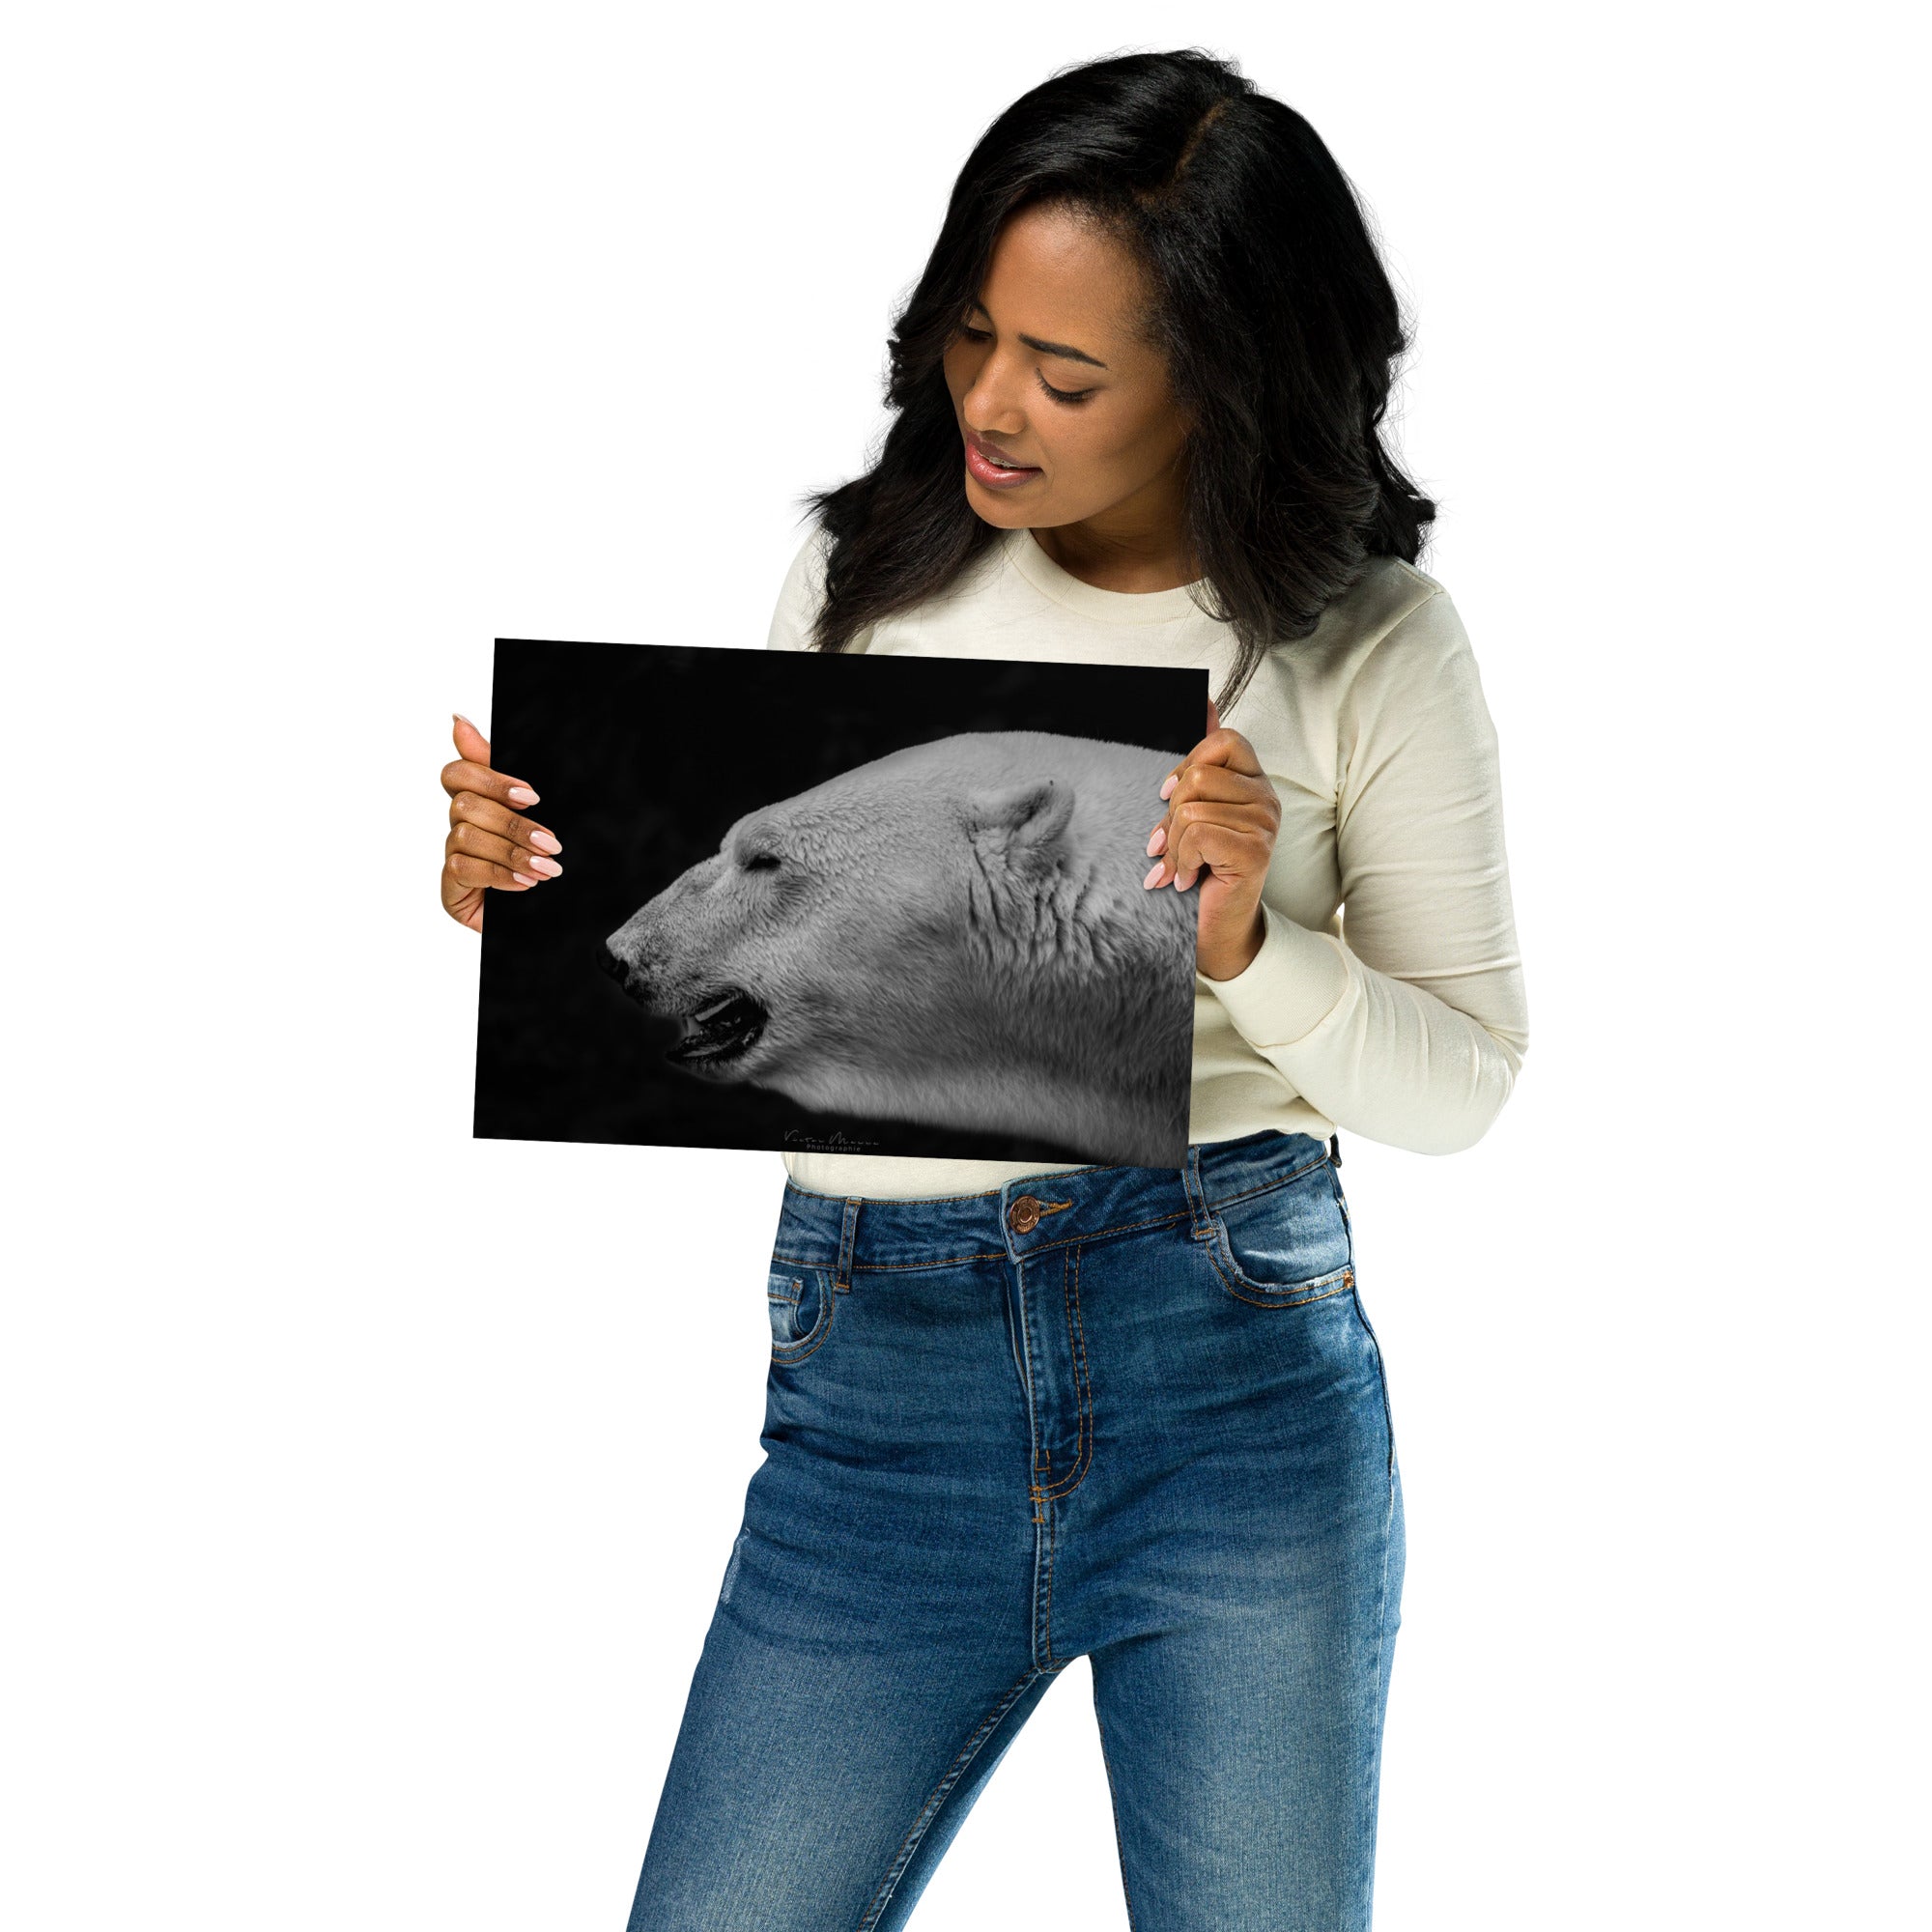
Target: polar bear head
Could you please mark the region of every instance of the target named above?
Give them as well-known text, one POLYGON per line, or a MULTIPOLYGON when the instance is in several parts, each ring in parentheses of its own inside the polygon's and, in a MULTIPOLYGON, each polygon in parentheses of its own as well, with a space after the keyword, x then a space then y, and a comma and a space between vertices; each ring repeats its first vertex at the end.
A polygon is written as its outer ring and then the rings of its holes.
POLYGON ((642 905, 606 943, 611 967, 634 998, 682 1025, 668 1057, 698 1077, 770 1087, 817 1111, 1027 1131, 1078 1147, 1080 1120, 1118 1149, 1128 1119, 1184 1104, 1191 1044, 1195 898, 1142 889, 1147 837, 1163 810, 1157 789, 1174 756, 1140 747, 1036 732, 961 733, 886 755, 737 819, 715 853, 642 905))

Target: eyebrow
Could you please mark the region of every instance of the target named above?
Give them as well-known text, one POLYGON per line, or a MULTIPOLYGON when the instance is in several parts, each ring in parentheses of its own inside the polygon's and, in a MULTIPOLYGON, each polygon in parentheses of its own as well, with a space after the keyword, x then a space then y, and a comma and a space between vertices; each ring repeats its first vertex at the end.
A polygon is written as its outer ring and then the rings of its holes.
MULTIPOLYGON (((1039 352, 1105 369, 1109 366, 1102 361, 1072 346, 1049 342, 1021 332, 1016 338, 1027 346, 1039 352)), ((969 304, 969 308, 990 317, 990 313, 981 302, 975 300, 969 304)))

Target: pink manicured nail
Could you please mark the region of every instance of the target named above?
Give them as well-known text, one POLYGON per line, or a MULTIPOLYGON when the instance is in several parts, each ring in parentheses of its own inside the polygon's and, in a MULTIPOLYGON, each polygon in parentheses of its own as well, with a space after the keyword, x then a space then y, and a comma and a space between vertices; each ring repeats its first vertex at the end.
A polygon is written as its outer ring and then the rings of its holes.
POLYGON ((513 871, 513 878, 519 883, 526 886, 533 886, 541 881, 537 878, 521 872, 513 871))
POLYGON ((1183 892, 1189 890, 1193 884, 1198 872, 1191 872, 1184 874, 1177 874, 1173 882, 1176 890, 1183 892))
POLYGON ((537 802, 539 795, 532 789, 523 784, 513 784, 508 790, 507 796, 511 802, 520 805, 528 805, 537 802))
POLYGON ((1164 799, 1169 797, 1178 783, 1179 773, 1172 773, 1161 785, 1159 796, 1164 799))
POLYGON ((546 857, 538 856, 530 859, 528 863, 531 869, 549 878, 560 875, 562 868, 556 861, 546 857))
POLYGON ((1144 880, 1144 888, 1151 888, 1158 881, 1165 868, 1165 860, 1155 864, 1144 880))
POLYGON ((1164 847, 1166 840, 1166 830, 1164 826, 1158 826, 1154 831, 1146 848, 1147 853, 1151 856, 1159 853, 1164 847))
POLYGON ((530 844, 538 851, 553 854, 559 853, 561 849, 560 843, 553 835, 541 829, 533 829, 528 835, 530 844))

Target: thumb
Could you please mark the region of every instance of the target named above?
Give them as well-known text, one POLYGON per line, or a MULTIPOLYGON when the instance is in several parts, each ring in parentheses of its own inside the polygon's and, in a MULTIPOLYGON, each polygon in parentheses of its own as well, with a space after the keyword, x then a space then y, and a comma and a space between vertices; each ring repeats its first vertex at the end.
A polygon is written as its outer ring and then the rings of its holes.
POLYGON ((1217 708, 1213 699, 1210 695, 1208 703, 1208 730, 1210 734, 1220 728, 1220 720, 1217 708))
POLYGON ((490 764, 490 744, 473 723, 460 713, 453 713, 453 742, 460 757, 486 766, 490 764))

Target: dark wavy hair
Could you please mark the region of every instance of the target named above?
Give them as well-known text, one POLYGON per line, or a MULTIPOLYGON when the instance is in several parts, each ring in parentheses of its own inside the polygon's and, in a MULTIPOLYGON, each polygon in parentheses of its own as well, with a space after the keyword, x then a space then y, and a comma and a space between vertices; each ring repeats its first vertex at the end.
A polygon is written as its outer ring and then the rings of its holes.
POLYGON ((1383 447, 1381 426, 1398 361, 1408 346, 1399 303, 1353 188, 1309 123, 1222 60, 1199 49, 1121 54, 1061 71, 1018 99, 985 131, 962 167, 927 264, 893 325, 885 400, 893 414, 873 468, 843 484, 800 497, 831 537, 813 648, 839 651, 867 626, 938 593, 1005 531, 977 516, 963 491, 961 441, 941 358, 979 292, 1003 222, 1028 205, 1054 205, 1097 222, 1139 262, 1151 298, 1137 327, 1164 357, 1177 402, 1191 422, 1185 468, 1185 528, 1212 600, 1200 608, 1236 630, 1237 657, 1218 703, 1231 704, 1273 645, 1308 636, 1328 602, 1357 581, 1372 554, 1416 561, 1435 510, 1383 447))

